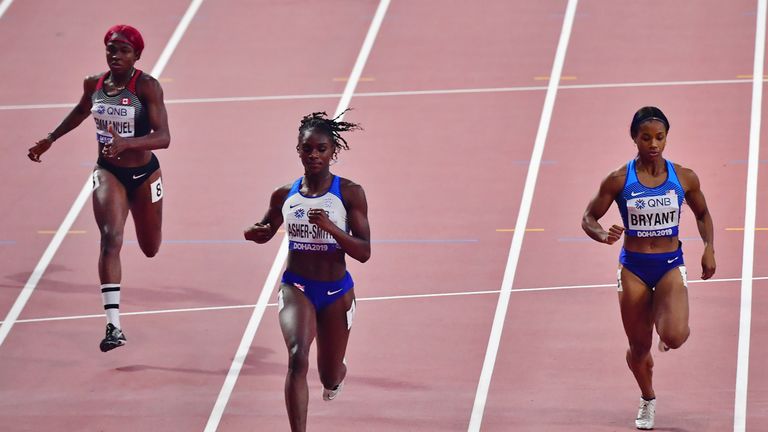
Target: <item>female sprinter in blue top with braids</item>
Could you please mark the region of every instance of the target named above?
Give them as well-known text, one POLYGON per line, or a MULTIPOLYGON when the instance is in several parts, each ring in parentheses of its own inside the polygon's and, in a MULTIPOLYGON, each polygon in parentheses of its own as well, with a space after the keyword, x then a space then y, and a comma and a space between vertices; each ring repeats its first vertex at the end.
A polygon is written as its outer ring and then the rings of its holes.
POLYGON ((659 348, 663 351, 680 347, 689 337, 687 284, 681 244, 677 237, 681 205, 685 200, 695 216, 700 234, 705 246, 701 262, 703 279, 709 279, 716 270, 713 242, 713 223, 697 176, 693 171, 664 159, 662 154, 665 149, 669 123, 662 111, 655 107, 643 107, 634 115, 630 128, 630 134, 637 147, 637 156, 604 179, 597 194, 588 205, 582 220, 582 228, 593 240, 612 245, 624 235, 624 241, 619 260, 618 279, 619 300, 623 324, 629 343, 626 360, 641 390, 641 400, 635 424, 638 429, 653 429, 656 403, 652 382, 653 359, 650 352, 654 325, 660 337, 659 348), (624 226, 614 225, 607 231, 597 222, 607 211, 614 200, 618 204, 624 226))
POLYGON ((290 425, 293 432, 306 430, 308 391, 306 376, 308 370, 310 346, 316 337, 317 343, 319 376, 324 387, 323 400, 333 400, 341 390, 347 370, 344 357, 355 310, 355 301, 352 278, 346 270, 345 254, 363 263, 370 258, 370 233, 365 195, 362 186, 330 173, 330 165, 342 149, 349 150, 346 140, 339 133, 359 129, 357 124, 327 118, 323 111, 302 117, 299 131, 297 149, 305 175, 292 183, 279 188, 272 194, 269 207, 262 221, 247 228, 244 233, 245 238, 263 244, 274 236, 281 224, 285 222, 289 245, 287 265, 278 294, 279 320, 289 354, 288 369, 285 386, 285 396, 290 425))

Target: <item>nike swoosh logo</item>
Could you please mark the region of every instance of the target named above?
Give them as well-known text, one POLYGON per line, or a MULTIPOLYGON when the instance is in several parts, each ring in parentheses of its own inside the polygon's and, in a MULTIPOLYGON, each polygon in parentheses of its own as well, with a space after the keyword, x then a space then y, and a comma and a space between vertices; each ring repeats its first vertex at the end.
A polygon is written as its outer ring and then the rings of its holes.
POLYGON ((670 260, 667 260, 667 263, 671 263, 677 260, 680 257, 676 257, 670 260))
POLYGON ((95 103, 101 103, 105 101, 105 99, 97 99, 96 98, 95 103))
POLYGON ((133 179, 138 179, 143 177, 148 173, 143 173, 143 174, 136 176, 138 175, 133 175, 133 179))
POLYGON ((289 205, 289 208, 292 209, 302 204, 300 202, 299 204, 289 205))
POLYGON ((340 290, 332 291, 327 291, 327 295, 332 296, 330 295, 334 295, 342 291, 344 289, 338 289, 340 290))
POLYGON ((641 191, 643 192, 636 192, 638 193, 632 192, 631 191, 631 196, 637 196, 641 195, 645 193, 645 191, 641 191))

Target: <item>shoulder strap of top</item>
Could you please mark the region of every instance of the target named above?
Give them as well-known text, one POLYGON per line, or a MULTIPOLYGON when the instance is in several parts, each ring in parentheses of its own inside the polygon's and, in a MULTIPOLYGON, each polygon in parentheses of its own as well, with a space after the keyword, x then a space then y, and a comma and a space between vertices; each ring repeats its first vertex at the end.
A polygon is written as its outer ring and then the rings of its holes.
POLYGON ((126 87, 131 93, 136 94, 136 84, 139 77, 142 73, 142 71, 137 69, 136 69, 134 74, 130 81, 129 82, 126 87))
POLYGON ((99 79, 96 86, 96 90, 98 90, 102 89, 104 81, 109 74, 109 72, 106 72, 102 74, 99 79))
POLYGON ((675 170, 674 165, 675 164, 668 160, 666 162, 668 174, 668 180, 677 184, 681 184, 675 170))
POLYGON ((627 185, 638 182, 635 167, 635 160, 631 159, 627 164, 626 182, 624 183, 627 185))
POLYGON ((343 197, 341 190, 341 177, 337 176, 334 176, 330 190, 330 194, 331 193, 339 198, 344 206, 346 207, 346 203, 343 197))
POLYGON ((331 186, 329 192, 341 198, 340 179, 340 177, 334 175, 331 186))
POLYGON ((286 197, 286 199, 291 196, 297 193, 298 193, 299 189, 300 189, 302 180, 304 178, 298 178, 293 184, 289 192, 286 197))

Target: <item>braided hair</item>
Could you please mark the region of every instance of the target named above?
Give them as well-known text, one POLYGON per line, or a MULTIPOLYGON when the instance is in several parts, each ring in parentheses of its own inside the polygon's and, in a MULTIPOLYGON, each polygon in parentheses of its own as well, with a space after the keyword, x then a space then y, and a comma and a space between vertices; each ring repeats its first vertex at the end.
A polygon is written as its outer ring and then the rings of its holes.
POLYGON ((296 147, 297 151, 300 150, 301 140, 304 133, 309 130, 315 130, 323 133, 330 137, 335 146, 334 149, 333 158, 336 159, 337 155, 340 150, 349 150, 349 146, 346 140, 341 136, 340 132, 344 132, 362 129, 359 124, 338 120, 350 109, 350 107, 334 118, 329 118, 326 112, 314 112, 308 115, 303 116, 299 128, 298 143, 296 147))

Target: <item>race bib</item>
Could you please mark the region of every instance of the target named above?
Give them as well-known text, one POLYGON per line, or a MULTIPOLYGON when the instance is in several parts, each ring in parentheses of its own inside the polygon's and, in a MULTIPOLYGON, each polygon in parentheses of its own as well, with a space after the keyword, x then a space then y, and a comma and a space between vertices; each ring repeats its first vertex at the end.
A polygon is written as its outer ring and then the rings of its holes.
POLYGON ((103 103, 95 103, 92 108, 91 111, 96 124, 97 132, 97 139, 100 144, 109 144, 112 140, 112 135, 107 131, 110 125, 115 133, 123 137, 133 137, 135 133, 135 106, 112 105, 103 103))
POLYGON ((151 183, 150 188, 151 197, 152 203, 158 202, 163 198, 163 194, 162 180, 160 176, 156 181, 151 183))
POLYGON ((675 236, 678 234, 679 216, 680 211, 678 197, 674 190, 670 190, 667 194, 658 196, 646 196, 642 195, 627 200, 627 209, 628 235, 639 237, 660 237, 675 236))
MULTIPOLYGON (((289 238, 289 250, 295 250, 321 252, 334 251, 337 247, 336 240, 328 233, 315 224, 309 223, 306 209, 302 207, 296 207, 290 211, 285 220, 285 228, 289 238)), ((333 210, 327 212, 330 220, 338 226, 337 216, 333 210)))

